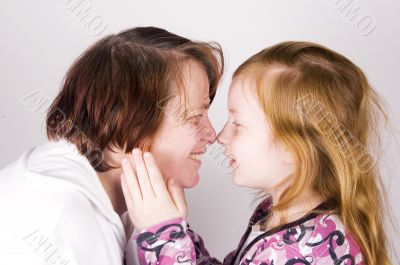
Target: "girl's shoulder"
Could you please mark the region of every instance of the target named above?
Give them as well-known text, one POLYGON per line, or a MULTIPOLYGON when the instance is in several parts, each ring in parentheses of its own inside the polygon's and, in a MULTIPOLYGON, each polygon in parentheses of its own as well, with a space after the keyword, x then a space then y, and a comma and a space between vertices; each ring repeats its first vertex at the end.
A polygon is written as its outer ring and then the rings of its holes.
POLYGON ((310 264, 364 264, 361 250, 356 241, 343 224, 339 215, 333 212, 322 214, 312 214, 283 226, 278 230, 266 232, 258 237, 258 241, 246 253, 241 260, 253 264, 265 263, 270 264, 289 264, 285 262, 292 261, 293 263, 310 264))

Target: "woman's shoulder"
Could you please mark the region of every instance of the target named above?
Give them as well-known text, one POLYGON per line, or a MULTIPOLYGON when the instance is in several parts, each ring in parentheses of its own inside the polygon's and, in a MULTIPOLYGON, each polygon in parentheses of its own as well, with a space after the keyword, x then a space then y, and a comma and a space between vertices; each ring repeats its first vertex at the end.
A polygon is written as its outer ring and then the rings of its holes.
POLYGON ((312 215, 302 219, 298 222, 294 222, 274 233, 270 234, 266 233, 266 237, 259 237, 260 240, 247 253, 247 259, 251 259, 254 263, 267 261, 272 264, 287 264, 286 262, 290 261, 308 264, 364 264, 361 250, 355 239, 343 224, 339 215, 334 213, 326 213, 324 214, 312 215))

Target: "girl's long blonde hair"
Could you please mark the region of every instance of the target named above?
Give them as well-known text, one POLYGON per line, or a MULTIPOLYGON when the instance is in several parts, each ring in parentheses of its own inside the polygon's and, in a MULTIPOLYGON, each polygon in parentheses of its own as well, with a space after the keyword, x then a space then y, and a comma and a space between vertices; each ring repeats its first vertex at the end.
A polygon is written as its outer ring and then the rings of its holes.
POLYGON ((378 93, 370 86, 362 70, 345 57, 323 46, 307 42, 283 42, 263 50, 248 59, 234 72, 234 77, 241 75, 252 75, 257 84, 257 93, 275 138, 284 144, 292 151, 297 163, 294 181, 281 195, 278 202, 273 208, 283 212, 288 206, 302 191, 306 187, 310 187, 326 200, 332 201, 345 226, 358 242, 363 252, 366 264, 391 264, 388 252, 387 238, 385 233, 383 216, 385 212, 386 201, 382 193, 382 183, 378 166, 381 150, 380 127, 389 120, 378 93))

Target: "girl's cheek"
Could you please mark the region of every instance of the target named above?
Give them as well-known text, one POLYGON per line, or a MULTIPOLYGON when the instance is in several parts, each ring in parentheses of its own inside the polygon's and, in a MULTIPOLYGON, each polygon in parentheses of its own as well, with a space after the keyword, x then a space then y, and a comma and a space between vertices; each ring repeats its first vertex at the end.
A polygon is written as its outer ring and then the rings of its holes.
POLYGON ((246 139, 245 135, 241 134, 241 133, 237 131, 233 133, 231 140, 231 144, 233 151, 236 151, 244 149, 246 144, 246 139))
POLYGON ((233 130, 230 132, 231 137, 230 138, 231 145, 235 144, 236 140, 237 142, 238 135, 235 129, 231 129, 233 130))

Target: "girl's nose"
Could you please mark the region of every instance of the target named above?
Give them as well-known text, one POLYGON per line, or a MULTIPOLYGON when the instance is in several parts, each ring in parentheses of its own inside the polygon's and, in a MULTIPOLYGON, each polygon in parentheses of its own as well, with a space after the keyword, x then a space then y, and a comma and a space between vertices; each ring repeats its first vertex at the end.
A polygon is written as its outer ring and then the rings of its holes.
POLYGON ((217 137, 217 141, 220 145, 224 145, 226 144, 225 131, 225 125, 222 130, 218 133, 217 137))

